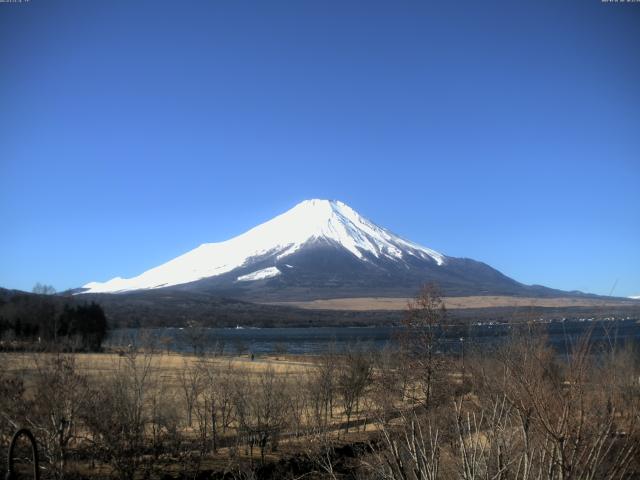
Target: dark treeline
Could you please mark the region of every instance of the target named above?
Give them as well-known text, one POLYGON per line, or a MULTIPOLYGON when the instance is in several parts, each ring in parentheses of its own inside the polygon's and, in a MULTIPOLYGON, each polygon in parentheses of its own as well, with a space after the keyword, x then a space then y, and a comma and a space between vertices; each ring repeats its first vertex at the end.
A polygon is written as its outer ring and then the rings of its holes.
MULTIPOLYGON (((202 327, 234 327, 238 325, 266 328, 275 327, 358 326, 381 326, 402 325, 404 311, 313 310, 280 305, 258 304, 200 292, 186 292, 178 290, 160 289, 154 290, 114 294, 88 294, 75 297, 55 296, 61 303, 72 298, 76 301, 93 302, 101 306, 105 313, 110 328, 153 328, 197 326, 202 327)), ((589 318, 640 318, 640 305, 622 305, 614 307, 497 307, 454 309, 448 311, 448 321, 461 323, 482 322, 523 322, 542 318, 550 320, 589 318)), ((25 293, 0 289, 0 305, 15 296, 30 295, 25 293)))
POLYGON ((28 293, 21 292, 0 296, 0 340, 3 348, 8 349, 16 348, 53 347, 76 351, 98 351, 107 334, 107 321, 102 307, 94 302, 78 302, 74 298, 57 296, 47 293, 28 293))
MULTIPOLYGON (((233 327, 237 325, 261 327, 370 326, 381 325, 402 325, 404 311, 311 310, 288 306, 260 304, 237 300, 201 292, 186 292, 178 290, 160 289, 118 294, 87 294, 82 297, 100 304, 104 309, 112 328, 134 328, 183 327, 194 325, 205 327, 233 327)), ((640 318, 640 305, 622 305, 615 307, 499 307, 453 309, 448 311, 448 322, 521 322, 539 318, 552 319, 574 319, 592 317, 640 318)))

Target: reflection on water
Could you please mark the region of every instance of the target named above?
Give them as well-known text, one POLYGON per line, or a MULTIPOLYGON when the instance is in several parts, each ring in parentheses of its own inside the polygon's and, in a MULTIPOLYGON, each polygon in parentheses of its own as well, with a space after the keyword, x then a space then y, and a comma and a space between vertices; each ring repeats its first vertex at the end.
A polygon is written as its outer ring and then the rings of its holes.
MULTIPOLYGON (((332 349, 340 351, 348 345, 358 343, 381 349, 387 344, 395 342, 402 329, 398 327, 316 327, 312 328, 200 328, 118 329, 111 332, 107 344, 111 346, 136 346, 152 344, 157 348, 180 352, 249 353, 315 354, 332 349)), ((640 323, 634 320, 584 322, 572 321, 535 324, 532 329, 526 326, 512 326, 505 324, 490 324, 448 327, 443 330, 440 341, 441 350, 453 353, 469 348, 485 349, 499 344, 512 336, 530 331, 537 335, 547 335, 550 344, 560 352, 565 352, 584 334, 591 331, 591 340, 599 349, 630 342, 640 343, 640 323)))

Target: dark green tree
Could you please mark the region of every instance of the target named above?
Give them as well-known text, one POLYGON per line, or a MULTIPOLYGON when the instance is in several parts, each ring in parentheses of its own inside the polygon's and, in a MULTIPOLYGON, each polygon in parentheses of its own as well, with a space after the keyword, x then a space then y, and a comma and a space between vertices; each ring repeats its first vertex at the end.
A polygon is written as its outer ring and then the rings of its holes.
POLYGON ((107 323, 103 308, 98 304, 94 302, 88 304, 73 306, 65 305, 58 322, 59 328, 57 334, 62 337, 69 337, 80 336, 83 349, 93 351, 99 350, 107 334, 107 323))

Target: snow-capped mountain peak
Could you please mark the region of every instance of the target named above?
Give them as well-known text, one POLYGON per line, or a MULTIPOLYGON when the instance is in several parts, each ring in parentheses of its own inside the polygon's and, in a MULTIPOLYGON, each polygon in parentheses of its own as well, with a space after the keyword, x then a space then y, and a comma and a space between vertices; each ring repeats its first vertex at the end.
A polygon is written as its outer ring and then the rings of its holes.
POLYGON ((260 269, 252 273, 238 276, 237 281, 247 282, 275 277, 281 273, 275 266, 277 262, 299 251, 306 246, 319 242, 329 243, 340 247, 364 262, 381 258, 399 262, 410 256, 444 265, 447 257, 437 252, 401 238, 361 216, 353 209, 340 201, 314 199, 303 201, 288 211, 232 239, 217 243, 206 243, 164 264, 149 270, 136 277, 125 279, 118 277, 103 283, 92 282, 85 285, 83 293, 111 293, 142 289, 152 289, 182 284, 220 275, 251 264, 266 257, 273 257, 273 266, 260 269))

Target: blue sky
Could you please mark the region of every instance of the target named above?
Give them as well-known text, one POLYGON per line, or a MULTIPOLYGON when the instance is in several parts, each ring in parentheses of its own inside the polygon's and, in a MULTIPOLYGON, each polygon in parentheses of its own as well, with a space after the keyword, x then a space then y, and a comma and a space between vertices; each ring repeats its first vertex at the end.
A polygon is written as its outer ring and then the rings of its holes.
POLYGON ((59 290, 117 276, 132 276, 203 243, 228 239, 308 198, 338 198, 390 230, 449 255, 469 257, 486 262, 522 282, 603 294, 640 295, 640 32, 640 4, 607 4, 599 0, 446 2, 410 1, 103 1, 31 0, 23 4, 0 4, 0 286, 30 290, 37 281, 52 284, 59 290))

